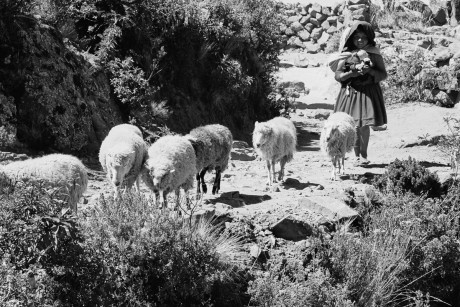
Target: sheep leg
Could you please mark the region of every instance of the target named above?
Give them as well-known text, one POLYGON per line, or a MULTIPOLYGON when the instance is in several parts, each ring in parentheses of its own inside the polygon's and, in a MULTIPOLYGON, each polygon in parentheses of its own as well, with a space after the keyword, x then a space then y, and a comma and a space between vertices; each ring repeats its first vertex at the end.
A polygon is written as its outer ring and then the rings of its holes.
POLYGON ((197 173, 196 176, 197 185, 197 189, 196 192, 198 197, 200 197, 201 191, 200 186, 201 180, 200 173, 197 173))
POLYGON ((335 180, 336 178, 336 158, 334 157, 331 158, 332 165, 330 178, 331 180, 335 180))
POLYGON ((278 178, 279 181, 283 181, 284 175, 284 169, 286 162, 286 161, 285 157, 283 157, 280 162, 280 170, 278 178))
POLYGON ((140 177, 139 175, 136 179, 135 184, 135 188, 136 192, 138 192, 139 194, 140 190, 140 177))
POLYGON ((162 203, 160 194, 158 190, 156 190, 155 192, 154 190, 155 196, 155 201, 159 208, 160 209, 164 208, 163 207, 163 203, 162 203))
POLYGON ((271 161, 269 160, 267 160, 268 177, 268 186, 271 186, 272 184, 272 180, 271 165, 271 161))
POLYGON ((342 156, 341 161, 342 169, 341 174, 344 175, 345 175, 345 169, 344 164, 345 156, 342 156))
POLYGON ((213 195, 219 192, 220 188, 221 175, 221 171, 219 167, 217 168, 216 169, 216 174, 213 186, 212 193, 213 195))
POLYGON ((204 177, 207 171, 207 168, 203 168, 200 173, 199 175, 200 177, 202 190, 203 192, 203 194, 207 193, 207 187, 205 182, 204 177))

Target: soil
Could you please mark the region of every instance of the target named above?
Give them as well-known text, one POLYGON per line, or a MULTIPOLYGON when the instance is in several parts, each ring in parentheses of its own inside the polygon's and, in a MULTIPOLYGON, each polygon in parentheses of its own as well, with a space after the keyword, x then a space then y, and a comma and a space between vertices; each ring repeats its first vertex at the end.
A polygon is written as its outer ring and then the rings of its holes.
MULTIPOLYGON (((385 172, 385 167, 397 158, 406 159, 410 156, 432 171, 437 172, 440 178, 446 178, 450 172, 449 159, 432 142, 438 136, 449 133, 443 118, 447 116, 460 116, 460 110, 456 108, 446 108, 420 103, 393 105, 387 107, 388 119, 387 131, 371 131, 368 159, 372 162, 364 167, 356 167, 352 165, 353 154, 349 153, 345 162, 346 175, 336 180, 329 180, 331 163, 320 150, 319 145, 320 130, 327 115, 332 111, 338 84, 334 79, 329 68, 323 64, 327 61, 328 54, 310 54, 307 59, 310 65, 306 68, 289 67, 280 69, 278 76, 280 81, 303 81, 307 91, 296 100, 297 111, 291 113, 291 120, 295 122, 298 133, 298 145, 294 160, 287 164, 284 181, 269 189, 266 184, 267 180, 266 162, 258 159, 249 144, 247 148, 235 148, 230 168, 223 173, 220 193, 216 195, 205 194, 204 203, 224 203, 235 215, 246 216, 266 223, 272 223, 289 214, 301 215, 302 219, 317 220, 320 216, 299 206, 299 199, 314 196, 328 196, 339 200, 343 198, 345 189, 352 189, 358 196, 372 178, 385 172)), ((99 166, 95 165, 91 169, 89 187, 85 195, 90 204, 102 193, 111 193, 110 186, 99 166)), ((299 55, 294 53, 286 53, 281 56, 286 60, 299 55)), ((213 175, 207 174, 208 187, 212 185, 213 175)), ((146 186, 142 183, 141 192, 150 193, 146 186)))

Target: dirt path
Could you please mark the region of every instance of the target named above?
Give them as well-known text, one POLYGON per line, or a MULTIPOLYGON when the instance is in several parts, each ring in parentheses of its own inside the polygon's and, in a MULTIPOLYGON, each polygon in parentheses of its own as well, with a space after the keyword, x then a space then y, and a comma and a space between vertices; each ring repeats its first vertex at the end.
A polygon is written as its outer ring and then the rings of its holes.
MULTIPOLYGON (((388 108, 388 130, 376 132, 371 130, 371 139, 369 147, 369 157, 371 164, 365 167, 354 167, 349 160, 352 158, 351 152, 344 164, 348 175, 334 182, 329 179, 330 163, 319 149, 319 132, 324 121, 322 117, 333 109, 334 99, 337 92, 337 86, 328 67, 324 66, 327 55, 321 55, 313 55, 308 59, 313 64, 307 68, 282 68, 279 73, 279 81, 302 81, 311 93, 299 97, 296 102, 298 108, 296 112, 291 114, 291 119, 295 122, 298 132, 298 150, 292 162, 287 164, 285 182, 271 190, 266 187, 267 175, 265 161, 257 160, 247 161, 255 155, 252 148, 239 149, 244 155, 231 161, 231 168, 224 173, 221 186, 221 194, 215 196, 205 195, 205 203, 221 203, 232 209, 234 213, 246 215, 258 219, 265 219, 270 222, 288 214, 311 214, 307 210, 303 210, 298 203, 299 199, 311 196, 327 196, 339 199, 343 196, 343 189, 350 188, 361 194, 365 185, 373 177, 384 172, 386 166, 396 158, 406 159, 410 156, 421 162, 432 171, 436 171, 442 177, 449 173, 448 159, 434 146, 424 145, 421 140, 449 133, 442 118, 449 115, 460 116, 460 110, 442 108, 425 104, 412 104, 388 108)), ((109 192, 110 188, 102 173, 94 171, 91 175, 87 198, 94 200, 101 192, 109 192)), ((208 174, 206 179, 210 185, 213 176, 208 174)), ((143 184, 142 191, 149 192, 143 184)), ((318 216, 309 216, 314 220, 318 216)))

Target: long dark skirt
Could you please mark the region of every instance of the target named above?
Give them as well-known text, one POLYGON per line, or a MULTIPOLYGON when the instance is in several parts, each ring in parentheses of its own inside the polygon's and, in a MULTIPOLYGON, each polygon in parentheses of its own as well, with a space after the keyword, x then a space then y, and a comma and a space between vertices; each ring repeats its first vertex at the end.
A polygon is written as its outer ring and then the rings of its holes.
POLYGON ((387 117, 382 90, 378 83, 373 83, 360 87, 354 87, 343 84, 338 95, 334 109, 334 112, 344 112, 352 116, 355 120, 355 122, 358 127, 367 126, 380 126, 387 123, 387 117))

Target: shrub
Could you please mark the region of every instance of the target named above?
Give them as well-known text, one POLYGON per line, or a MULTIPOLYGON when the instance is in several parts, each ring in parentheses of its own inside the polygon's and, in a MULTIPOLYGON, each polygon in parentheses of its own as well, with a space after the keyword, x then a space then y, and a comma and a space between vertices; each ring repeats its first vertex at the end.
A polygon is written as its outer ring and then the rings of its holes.
POLYGON ((455 176, 457 176, 459 171, 460 155, 460 119, 450 116, 443 118, 448 128, 448 135, 442 135, 437 145, 437 146, 450 160, 450 165, 455 176))
POLYGON ((238 263, 241 256, 239 242, 233 237, 227 235, 209 223, 194 225, 170 212, 163 212, 150 206, 149 200, 139 195, 125 194, 123 198, 116 202, 112 199, 100 198, 98 206, 88 211, 84 226, 87 248, 91 250, 103 261, 107 279, 111 282, 110 300, 117 305, 143 306, 150 304, 165 306, 201 306, 211 305, 217 302, 223 306, 236 306, 243 305, 244 279, 239 279, 238 263), (213 296, 222 293, 227 295, 219 297, 213 296))
POLYGON ((422 195, 426 194, 429 198, 441 196, 441 186, 437 174, 432 173, 413 158, 410 157, 406 160, 401 160, 397 159, 389 164, 384 174, 376 178, 373 183, 377 188, 388 193, 397 193, 411 192, 417 195, 422 195))
MULTIPOLYGON (((427 101, 428 98, 425 91, 426 85, 424 80, 416 77, 426 65, 423 52, 418 49, 410 53, 404 55, 404 57, 391 57, 385 54, 384 55, 384 59, 388 74, 388 78, 382 82, 382 88, 385 93, 385 99, 388 104, 412 102, 413 101, 427 101)), ((396 46, 396 52, 401 53, 403 48, 396 46)))
POLYGON ((19 182, 15 183, 11 182, 4 184, 6 180, 2 177, 2 190, 0 196, 0 227, 2 231, 0 239, 0 250, 3 255, 9 255, 9 261, 18 269, 27 269, 30 265, 40 263, 45 267, 54 265, 64 251, 72 245, 77 248, 76 244, 80 239, 77 228, 75 218, 69 209, 63 209, 63 202, 54 198, 56 189, 46 189, 39 184, 30 184, 19 182))
MULTIPOLYGON (((460 244, 457 239, 459 235, 460 207, 458 194, 460 186, 456 183, 449 187, 447 194, 443 199, 437 198, 432 199, 425 196, 417 196, 411 193, 406 193, 401 195, 389 194, 379 198, 380 207, 375 209, 369 203, 370 209, 363 235, 367 237, 373 237, 375 231, 384 235, 393 233, 397 234, 407 242, 406 250, 407 252, 403 260, 405 266, 400 268, 398 278, 394 282, 400 285, 401 290, 398 299, 400 305, 407 306, 401 301, 408 295, 407 300, 419 300, 429 300, 433 305, 436 301, 441 300, 452 304, 459 301, 456 295, 460 286, 459 272, 460 268, 460 244), (421 297, 417 292, 429 294, 428 298, 421 297)), ((351 256, 352 243, 343 240, 343 250, 351 256)), ((371 245, 377 247, 383 245, 380 243, 371 245)), ((349 270, 342 270, 349 275, 349 270)), ((387 252, 380 252, 382 256, 387 252)), ((369 244, 364 244, 363 249, 369 244)))
POLYGON ((198 2, 190 1, 143 0, 135 2, 98 0, 84 1, 63 2, 57 11, 61 15, 56 19, 67 25, 69 19, 75 22, 76 36, 69 37, 74 44, 96 56, 97 61, 110 71, 112 85, 116 96, 130 116, 144 122, 150 115, 152 101, 167 101, 166 107, 173 112, 168 124, 175 130, 186 130, 202 123, 202 118, 207 118, 209 122, 221 121, 236 129, 250 123, 250 119, 257 116, 270 117, 272 109, 269 94, 274 83, 273 74, 278 69, 278 26, 279 16, 275 12, 275 2, 256 0, 244 1, 235 0, 198 2), (231 120, 220 114, 233 114, 231 120))
POLYGON ((317 265, 310 265, 304 266, 299 259, 282 258, 271 260, 268 266, 268 271, 256 274, 256 278, 250 282, 248 292, 251 296, 251 300, 249 306, 305 306, 309 307, 320 306, 351 307, 355 305, 348 299, 348 291, 343 285, 337 283, 327 270, 317 265))
POLYGON ((331 37, 330 37, 328 41, 325 49, 325 53, 329 54, 330 53, 338 52, 339 47, 340 45, 340 41, 343 31, 344 30, 340 30, 333 33, 331 37))
POLYGON ((333 265, 331 273, 339 281, 345 285, 348 290, 350 300, 354 302, 356 306, 390 306, 403 298, 405 284, 404 273, 409 264, 411 251, 411 228, 406 232, 401 230, 402 225, 400 219, 396 218, 390 210, 386 210, 373 214, 370 223, 366 225, 367 231, 364 235, 349 233, 337 233, 331 242, 331 257, 333 265))
POLYGON ((88 274, 90 268, 95 266, 88 261, 84 251, 81 246, 82 237, 74 217, 68 209, 62 209, 63 202, 55 198, 55 189, 45 189, 39 184, 30 184, 18 182, 13 184, 1 177, 2 184, 0 194, 0 248, 1 260, 4 265, 1 272, 5 278, 1 279, 1 288, 7 302, 16 301, 32 306, 42 306, 53 303, 55 299, 59 299, 58 291, 61 291, 68 300, 77 303, 83 301, 71 294, 80 291, 82 297, 91 295, 93 289, 88 286, 99 278, 97 274, 92 275, 88 274), (73 276, 66 281, 68 274, 73 276))
POLYGON ((394 0, 390 1, 386 1, 384 10, 378 6, 374 4, 370 4, 370 20, 372 25, 377 28, 403 29, 409 31, 414 32, 425 33, 428 25, 427 23, 428 19, 421 15, 412 13, 413 12, 401 10, 394 0))

